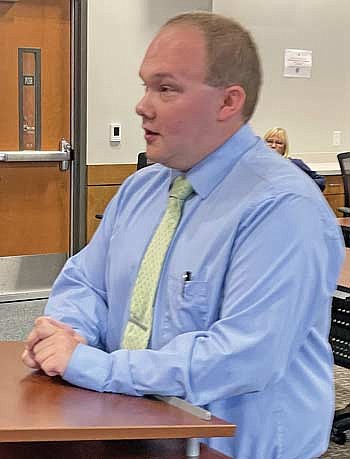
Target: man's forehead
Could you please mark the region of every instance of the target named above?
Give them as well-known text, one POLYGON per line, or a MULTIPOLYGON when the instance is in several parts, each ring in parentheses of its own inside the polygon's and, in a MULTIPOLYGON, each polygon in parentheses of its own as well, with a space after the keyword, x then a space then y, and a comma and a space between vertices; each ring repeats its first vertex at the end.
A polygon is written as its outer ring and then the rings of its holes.
POLYGON ((186 53, 186 52, 190 53, 195 51, 205 55, 205 46, 203 33, 196 27, 189 25, 173 25, 162 28, 149 45, 145 55, 145 59, 160 55, 166 55, 170 53, 173 55, 186 53))
POLYGON ((179 72, 197 68, 196 71, 204 69, 206 60, 206 52, 204 40, 202 33, 198 28, 191 26, 177 26, 167 26, 160 31, 150 44, 141 65, 140 72, 140 76, 143 77, 145 73, 154 75, 156 77, 172 77, 179 72))

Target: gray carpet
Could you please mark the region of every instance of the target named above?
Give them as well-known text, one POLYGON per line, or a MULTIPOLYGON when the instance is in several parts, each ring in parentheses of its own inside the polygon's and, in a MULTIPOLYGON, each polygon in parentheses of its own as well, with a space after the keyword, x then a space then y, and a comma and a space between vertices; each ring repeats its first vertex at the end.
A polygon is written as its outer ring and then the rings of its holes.
POLYGON ((0 341, 7 341, 24 340, 32 329, 35 318, 43 314, 43 311, 47 301, 47 299, 40 299, 36 300, 11 302, 7 303, 0 303, 0 341))

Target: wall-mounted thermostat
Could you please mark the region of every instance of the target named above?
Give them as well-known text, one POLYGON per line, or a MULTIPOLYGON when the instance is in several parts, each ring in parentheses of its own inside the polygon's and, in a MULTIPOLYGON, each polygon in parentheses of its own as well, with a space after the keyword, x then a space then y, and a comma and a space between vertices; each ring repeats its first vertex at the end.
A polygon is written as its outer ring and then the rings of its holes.
POLYGON ((110 141, 113 142, 120 142, 121 140, 121 127, 120 123, 111 123, 110 126, 110 141))

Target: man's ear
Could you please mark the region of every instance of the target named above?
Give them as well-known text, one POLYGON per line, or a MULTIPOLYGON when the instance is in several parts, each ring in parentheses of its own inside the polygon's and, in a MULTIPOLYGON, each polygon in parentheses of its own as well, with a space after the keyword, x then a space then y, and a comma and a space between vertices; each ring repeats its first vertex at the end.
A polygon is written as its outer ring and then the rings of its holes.
POLYGON ((225 121, 234 116, 238 115, 242 115, 245 102, 246 98, 246 94, 244 89, 240 86, 236 85, 232 85, 224 89, 223 96, 223 102, 219 111, 218 116, 218 121, 225 121))

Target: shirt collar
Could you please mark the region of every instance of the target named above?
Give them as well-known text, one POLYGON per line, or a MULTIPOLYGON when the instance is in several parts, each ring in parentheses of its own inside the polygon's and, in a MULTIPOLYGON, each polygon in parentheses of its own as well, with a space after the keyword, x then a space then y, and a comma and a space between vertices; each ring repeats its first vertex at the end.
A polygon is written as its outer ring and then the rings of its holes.
MULTIPOLYGON (((204 200, 211 192, 224 178, 232 169, 242 156, 256 144, 259 139, 255 135, 249 125, 245 124, 231 137, 222 145, 198 163, 186 173, 186 177, 190 182, 195 192, 204 200)), ((171 168, 171 182, 181 173, 177 170, 171 168)))

